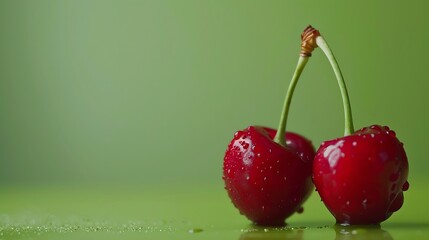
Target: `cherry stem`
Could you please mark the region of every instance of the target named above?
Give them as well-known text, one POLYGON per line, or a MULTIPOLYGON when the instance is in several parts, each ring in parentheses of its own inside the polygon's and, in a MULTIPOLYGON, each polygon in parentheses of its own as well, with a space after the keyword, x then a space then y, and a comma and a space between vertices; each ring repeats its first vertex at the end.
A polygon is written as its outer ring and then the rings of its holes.
POLYGON ((322 50, 328 59, 332 67, 338 82, 339 87, 341 92, 344 110, 345 124, 345 130, 344 135, 346 136, 354 133, 351 105, 346 86, 344 79, 338 64, 332 51, 325 40, 322 36, 317 36, 316 39, 317 46, 322 50))
POLYGON ((305 56, 301 55, 299 58, 298 63, 286 94, 280 121, 276 134, 273 140, 277 143, 283 146, 286 146, 286 142, 285 133, 289 109, 294 91, 297 83, 304 68, 309 59, 309 56, 305 56))

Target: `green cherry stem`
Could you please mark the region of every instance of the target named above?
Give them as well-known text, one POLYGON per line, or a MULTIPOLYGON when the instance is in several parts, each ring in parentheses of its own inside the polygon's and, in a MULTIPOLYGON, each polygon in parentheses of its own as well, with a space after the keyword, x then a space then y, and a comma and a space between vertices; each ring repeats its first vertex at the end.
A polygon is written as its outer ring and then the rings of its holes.
POLYGON ((279 125, 275 136, 273 140, 277 143, 283 146, 286 146, 286 141, 285 137, 288 114, 294 91, 297 83, 300 77, 302 72, 306 65, 312 52, 317 46, 315 38, 320 35, 318 31, 310 26, 307 26, 301 35, 301 51, 296 68, 289 86, 287 91, 284 103, 279 125))
POLYGON ((294 73, 286 94, 280 121, 276 134, 273 141, 283 146, 286 146, 286 141, 285 136, 286 126, 288 115, 289 110, 292 99, 293 94, 297 83, 305 66, 309 59, 309 57, 307 56, 300 56, 294 73))
POLYGON ((338 82, 339 87, 341 92, 344 110, 345 120, 345 130, 344 135, 346 136, 354 133, 351 105, 346 86, 344 79, 338 64, 332 51, 323 37, 319 35, 316 39, 317 46, 322 50, 328 59, 332 67, 338 82))

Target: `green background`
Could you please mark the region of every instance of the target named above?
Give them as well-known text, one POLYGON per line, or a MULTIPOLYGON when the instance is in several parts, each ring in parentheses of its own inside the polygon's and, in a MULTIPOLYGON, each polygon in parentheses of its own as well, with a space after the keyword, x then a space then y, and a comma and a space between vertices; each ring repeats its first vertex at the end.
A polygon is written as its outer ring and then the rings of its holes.
MULTIPOLYGON (((16 225, 23 213, 24 219, 43 218, 47 214, 67 218, 72 214, 103 219, 107 216, 120 222, 130 218, 156 220, 170 217, 197 221, 197 225, 218 227, 222 233, 245 226, 248 222, 235 211, 224 193, 221 179, 223 154, 235 131, 251 125, 277 126, 285 93, 298 58, 301 31, 309 24, 319 29, 336 54, 348 85, 356 129, 377 123, 390 126, 405 145, 410 165, 410 190, 405 197, 402 219, 414 226, 426 221, 420 209, 426 196, 427 171, 429 163, 426 159, 428 89, 427 68, 429 21, 426 1, 189 1, 30 1, 0 0, 0 176, 1 212, 10 217, 0 223, 16 225), (117 196, 111 205, 100 205, 98 200, 113 196, 117 196), (139 205, 148 210, 142 216, 131 209, 139 205), (169 205, 174 201, 180 203, 187 215, 169 205), (69 204, 84 199, 89 202, 84 206, 69 204), (195 210, 195 206, 212 209, 207 213, 195 210), (127 210, 119 211, 121 205, 128 206, 127 210)), ((343 114, 340 94, 328 62, 320 50, 316 49, 302 76, 295 93, 288 123, 288 130, 298 132, 311 139, 316 147, 324 140, 341 136, 343 132, 343 114)), ((322 219, 303 213, 302 225, 331 225, 333 221, 314 193, 308 204, 322 219)))

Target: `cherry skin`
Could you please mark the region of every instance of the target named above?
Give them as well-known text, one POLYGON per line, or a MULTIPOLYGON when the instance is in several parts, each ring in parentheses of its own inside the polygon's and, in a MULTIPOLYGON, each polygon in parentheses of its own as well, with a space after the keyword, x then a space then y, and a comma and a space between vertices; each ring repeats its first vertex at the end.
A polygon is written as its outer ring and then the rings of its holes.
POLYGON ((314 188, 311 177, 312 173, 312 162, 314 158, 315 151, 310 141, 295 133, 286 132, 286 147, 273 141, 276 130, 264 127, 251 126, 244 130, 236 132, 225 153, 223 168, 223 177, 228 194, 236 208, 250 220, 258 225, 273 226, 281 226, 285 224, 285 219, 295 212, 302 211, 302 204, 309 196, 314 188))
POLYGON ((323 142, 317 152, 313 165, 313 179, 317 190, 323 202, 336 219, 337 223, 345 225, 352 224, 366 225, 371 224, 378 224, 390 217, 392 213, 400 209, 403 203, 403 191, 407 190, 409 185, 407 181, 408 171, 408 160, 403 145, 397 138, 395 133, 386 126, 372 125, 345 137, 323 142))

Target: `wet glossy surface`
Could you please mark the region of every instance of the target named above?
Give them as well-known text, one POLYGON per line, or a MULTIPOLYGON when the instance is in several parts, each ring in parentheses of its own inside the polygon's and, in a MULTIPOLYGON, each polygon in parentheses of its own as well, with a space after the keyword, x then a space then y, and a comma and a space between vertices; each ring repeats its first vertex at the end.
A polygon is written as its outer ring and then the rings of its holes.
POLYGON ((183 185, 175 186, 159 186, 155 188, 141 188, 134 186, 96 187, 92 188, 70 187, 31 187, 19 188, 3 187, 0 197, 0 239, 396 239, 427 239, 429 235, 429 219, 425 209, 429 197, 426 193, 427 182, 420 180, 413 180, 413 186, 407 193, 407 200, 401 210, 395 214, 378 228, 370 228, 361 226, 354 228, 333 227, 334 220, 321 202, 317 194, 313 194, 304 206, 305 210, 302 214, 295 214, 288 221, 289 225, 283 228, 258 228, 254 226, 232 206, 222 186, 183 185))
POLYGON ((290 142, 286 148, 273 141, 276 130, 261 127, 251 126, 244 130, 236 132, 233 139, 229 144, 224 158, 223 177, 226 189, 233 203, 244 215, 257 224, 267 226, 283 226, 285 219, 297 211, 301 212, 301 206, 311 193, 314 187, 311 178, 312 161, 308 160, 314 158, 315 151, 310 142, 298 134, 290 133, 286 135, 290 142))
POLYGON ((314 178, 316 187, 326 205, 340 223, 367 224, 379 223, 388 218, 402 206, 404 199, 403 191, 407 190, 409 186, 407 182, 408 172, 408 164, 407 157, 402 144, 396 137, 395 132, 386 127, 382 127, 377 124, 367 128, 362 129, 349 136, 324 142, 318 150, 314 163, 314 178))

